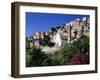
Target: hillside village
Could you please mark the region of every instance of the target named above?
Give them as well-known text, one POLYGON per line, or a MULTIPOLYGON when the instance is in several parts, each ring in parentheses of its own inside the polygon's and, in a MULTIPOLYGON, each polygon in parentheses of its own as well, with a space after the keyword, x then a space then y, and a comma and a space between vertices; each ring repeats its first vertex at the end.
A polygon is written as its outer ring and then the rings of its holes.
POLYGON ((83 17, 82 20, 78 18, 68 23, 66 23, 62 26, 53 27, 46 32, 39 32, 35 33, 31 36, 30 37, 26 37, 26 48, 30 48, 34 47, 34 46, 38 48, 38 47, 42 47, 43 48, 42 51, 44 51, 48 49, 49 51, 56 50, 60 47, 64 45, 63 44, 67 43, 71 43, 75 40, 77 40, 77 39, 82 37, 84 35, 89 36, 89 29, 90 25, 89 27, 90 22, 88 17, 88 19, 85 17, 83 17))

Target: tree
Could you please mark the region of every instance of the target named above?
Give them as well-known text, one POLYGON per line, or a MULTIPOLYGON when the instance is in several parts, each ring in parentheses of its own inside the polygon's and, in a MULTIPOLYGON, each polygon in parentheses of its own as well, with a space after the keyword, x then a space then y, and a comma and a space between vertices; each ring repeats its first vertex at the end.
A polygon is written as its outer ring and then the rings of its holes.
POLYGON ((56 29, 57 28, 53 27, 50 29, 53 34, 56 30, 56 29))

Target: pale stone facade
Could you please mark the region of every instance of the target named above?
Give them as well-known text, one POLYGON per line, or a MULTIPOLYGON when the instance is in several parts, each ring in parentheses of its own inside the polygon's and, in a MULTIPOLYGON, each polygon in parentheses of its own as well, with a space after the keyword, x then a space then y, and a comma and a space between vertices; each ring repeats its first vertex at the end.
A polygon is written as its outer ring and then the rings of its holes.
POLYGON ((33 35, 34 39, 34 46, 39 47, 39 33, 37 33, 33 35))

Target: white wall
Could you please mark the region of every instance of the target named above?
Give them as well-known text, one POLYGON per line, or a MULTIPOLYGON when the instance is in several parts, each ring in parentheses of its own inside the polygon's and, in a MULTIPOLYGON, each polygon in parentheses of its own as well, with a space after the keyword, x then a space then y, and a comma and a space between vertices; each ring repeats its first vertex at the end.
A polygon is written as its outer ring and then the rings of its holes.
MULTIPOLYGON (((11 77, 10 74, 11 74, 10 72, 11 68, 10 70, 11 66, 11 47, 10 49, 11 45, 11 2, 16 1, 24 1, 35 2, 48 3, 63 4, 67 4, 82 5, 97 6, 98 6, 99 10, 100 8, 99 4, 100 0, 0 0, 0 80, 16 80, 16 79, 11 77)), ((59 76, 47 77, 31 78, 22 78, 17 80, 100 80, 100 70, 99 68, 99 73, 97 74, 87 74, 75 75, 59 76)), ((100 51, 99 49, 98 54, 99 61, 98 59, 99 62, 100 60, 100 53, 99 55, 100 51)), ((98 27, 98 32, 99 32, 98 34, 100 34, 100 33, 99 29, 100 31, 100 27, 98 27)), ((98 16, 98 20, 99 18, 98 23, 100 20, 100 16, 98 16)), ((100 41, 100 37, 98 37, 98 41, 100 41)), ((97 66, 100 67, 100 63, 98 62, 99 65, 97 66)), ((98 11, 99 13, 97 14, 100 14, 100 11, 98 11)), ((98 26, 100 25, 100 24, 99 22, 98 26)), ((100 44, 100 42, 97 43, 100 44)), ((98 46, 99 48, 100 46, 100 45, 98 46)))

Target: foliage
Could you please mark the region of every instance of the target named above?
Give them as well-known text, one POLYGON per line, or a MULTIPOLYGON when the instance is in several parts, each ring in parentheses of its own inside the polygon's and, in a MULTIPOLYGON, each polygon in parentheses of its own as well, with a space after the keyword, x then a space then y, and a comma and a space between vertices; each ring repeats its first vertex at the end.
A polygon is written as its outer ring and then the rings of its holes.
POLYGON ((41 51, 41 48, 38 48, 34 47, 29 50, 29 54, 32 56, 30 60, 29 60, 27 64, 29 65, 27 65, 28 67, 35 66, 43 66, 50 65, 52 61, 51 60, 48 55, 41 51))
POLYGON ((51 30, 51 34, 55 34, 53 33, 56 32, 58 30, 54 27, 53 27, 49 30, 51 30))
POLYGON ((73 55, 71 59, 70 58, 70 63, 68 63, 73 65, 76 64, 88 64, 89 62, 88 57, 89 56, 83 53, 78 53, 74 55, 73 55))
POLYGON ((76 64, 85 64, 89 63, 89 54, 86 53, 89 53, 89 37, 85 36, 82 36, 81 38, 73 42, 68 44, 69 43, 66 43, 62 46, 60 50, 52 54, 47 54, 41 51, 42 49, 43 48, 38 48, 34 47, 28 50, 29 55, 30 55, 32 56, 28 62, 27 64, 29 65, 26 65, 31 67, 32 66, 52 66, 61 65, 76 64))
POLYGON ((52 47, 56 44, 52 42, 48 42, 48 46, 51 47, 52 47))
POLYGON ((76 41, 75 41, 71 44, 78 49, 79 49, 80 52, 85 52, 83 53, 89 52, 89 37, 85 36, 82 36, 81 38, 76 41))

